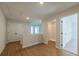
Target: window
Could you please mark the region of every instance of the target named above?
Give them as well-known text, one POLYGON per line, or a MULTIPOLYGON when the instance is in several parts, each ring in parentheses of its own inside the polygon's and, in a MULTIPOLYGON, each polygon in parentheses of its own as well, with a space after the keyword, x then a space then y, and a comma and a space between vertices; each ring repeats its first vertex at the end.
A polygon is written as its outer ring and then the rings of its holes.
POLYGON ((31 34, 39 34, 40 32, 40 25, 32 25, 31 28, 31 34))

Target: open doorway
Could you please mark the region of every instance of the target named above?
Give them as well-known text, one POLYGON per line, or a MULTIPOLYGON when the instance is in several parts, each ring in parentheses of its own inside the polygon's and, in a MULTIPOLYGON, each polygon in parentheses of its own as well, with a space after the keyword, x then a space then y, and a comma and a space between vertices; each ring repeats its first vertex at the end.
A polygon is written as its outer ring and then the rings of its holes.
POLYGON ((48 42, 50 45, 50 42, 54 43, 55 46, 56 44, 56 19, 49 21, 48 24, 48 42))
POLYGON ((60 35, 61 41, 61 45, 62 49, 70 52, 75 54, 79 54, 77 52, 77 17, 78 19, 77 14, 72 14, 74 15, 65 16, 67 17, 62 17, 60 20, 60 24, 61 28, 60 26, 61 31, 60 29, 61 34, 60 35))

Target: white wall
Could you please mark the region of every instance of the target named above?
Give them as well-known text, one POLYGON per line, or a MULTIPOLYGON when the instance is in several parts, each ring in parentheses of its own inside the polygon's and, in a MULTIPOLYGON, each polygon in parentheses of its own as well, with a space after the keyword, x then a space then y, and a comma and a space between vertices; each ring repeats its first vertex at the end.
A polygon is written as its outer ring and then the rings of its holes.
POLYGON ((24 27, 24 23, 20 22, 12 21, 7 21, 7 34, 8 38, 7 36, 7 42, 9 42, 20 41, 21 40, 22 42, 23 37, 24 27))
POLYGON ((56 22, 56 48, 60 48, 61 50, 61 43, 60 32, 60 19, 58 17, 56 20, 57 24, 56 22))
POLYGON ((48 34, 48 21, 43 21, 43 42, 46 44, 48 44, 49 39, 48 34))
POLYGON ((49 22, 48 23, 48 32, 49 40, 54 41, 56 41, 56 20, 56 19, 49 22))
POLYGON ((1 53, 5 47, 6 41, 6 21, 2 12, 1 11, 0 9, 0 55, 1 53))
POLYGON ((34 35, 31 34, 31 24, 29 23, 25 23, 25 28, 23 36, 23 47, 22 45, 23 48, 33 46, 31 45, 35 45, 43 42, 43 39, 42 34, 34 35))
POLYGON ((8 37, 7 42, 21 41, 22 46, 23 48, 27 47, 38 44, 43 42, 43 40, 42 33, 37 35, 32 35, 31 32, 31 24, 28 22, 23 22, 9 21, 8 19, 7 26, 7 31, 8 37), (17 34, 16 35, 16 33, 17 33, 17 34))

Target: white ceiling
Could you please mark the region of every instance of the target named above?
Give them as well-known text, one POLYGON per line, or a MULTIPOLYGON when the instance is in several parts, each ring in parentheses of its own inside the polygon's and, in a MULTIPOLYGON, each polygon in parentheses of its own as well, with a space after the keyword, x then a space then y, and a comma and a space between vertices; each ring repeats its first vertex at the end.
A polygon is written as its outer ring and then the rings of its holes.
POLYGON ((6 18, 10 20, 15 20, 19 21, 17 20, 22 21, 26 21, 26 17, 29 17, 33 20, 42 19, 42 20, 47 18, 51 16, 49 15, 52 15, 56 13, 64 10, 73 6, 77 4, 79 4, 78 2, 72 2, 74 3, 70 2, 45 2, 44 5, 40 5, 39 2, 3 2, 5 3, 0 2, 0 6, 6 18))

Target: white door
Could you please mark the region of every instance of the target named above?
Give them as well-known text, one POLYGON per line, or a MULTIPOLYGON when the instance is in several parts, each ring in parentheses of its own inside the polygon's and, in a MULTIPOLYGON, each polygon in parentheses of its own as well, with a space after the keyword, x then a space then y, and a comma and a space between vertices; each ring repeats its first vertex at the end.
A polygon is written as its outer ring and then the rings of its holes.
POLYGON ((77 54, 77 14, 74 14, 69 16, 63 17, 61 19, 61 39, 62 47, 63 49, 73 53, 77 54))

